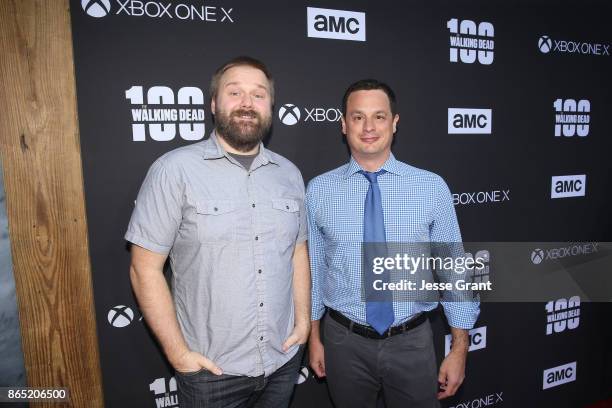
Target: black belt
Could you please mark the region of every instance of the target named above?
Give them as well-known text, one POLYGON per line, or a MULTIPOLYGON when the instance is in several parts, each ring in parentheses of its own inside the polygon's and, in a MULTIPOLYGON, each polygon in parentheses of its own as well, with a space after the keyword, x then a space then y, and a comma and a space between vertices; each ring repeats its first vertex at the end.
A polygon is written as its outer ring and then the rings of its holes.
POLYGON ((384 339, 399 334, 404 333, 419 326, 427 320, 427 316, 424 312, 412 319, 397 326, 390 327, 383 335, 380 334, 370 326, 362 325, 352 321, 340 313, 332 309, 329 309, 328 313, 330 317, 353 332, 364 337, 374 339, 384 339))

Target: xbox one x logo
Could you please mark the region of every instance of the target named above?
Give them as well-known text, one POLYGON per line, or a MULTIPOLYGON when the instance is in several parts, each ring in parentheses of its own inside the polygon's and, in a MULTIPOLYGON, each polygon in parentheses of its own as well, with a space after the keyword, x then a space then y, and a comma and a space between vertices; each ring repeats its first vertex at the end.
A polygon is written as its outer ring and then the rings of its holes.
POLYGON ((120 328, 128 326, 133 320, 134 316, 132 309, 126 306, 122 305, 118 305, 109 310, 107 317, 109 323, 114 327, 120 328))
POLYGON ((279 110, 279 118, 283 124, 291 126, 296 124, 299 120, 301 116, 301 113, 298 107, 292 104, 284 104, 279 110))
POLYGON ((549 53, 551 50, 553 45, 552 42, 551 38, 545 35, 541 36, 538 42, 538 46, 541 52, 544 53, 549 53))
POLYGON ((299 108, 294 104, 288 103, 282 105, 279 110, 278 115, 281 122, 286 125, 292 126, 301 121, 307 124, 315 124, 330 123, 334 124, 339 123, 343 115, 341 110, 337 107, 305 106, 299 108))
POLYGON ((90 16, 97 18, 103 17, 107 15, 110 11, 111 7, 110 0, 81 0, 81 4, 84 11, 90 16))
POLYGON ((536 265, 541 263, 544 259, 544 252, 543 250, 538 248, 533 251, 532 252, 531 257, 531 261, 536 265))

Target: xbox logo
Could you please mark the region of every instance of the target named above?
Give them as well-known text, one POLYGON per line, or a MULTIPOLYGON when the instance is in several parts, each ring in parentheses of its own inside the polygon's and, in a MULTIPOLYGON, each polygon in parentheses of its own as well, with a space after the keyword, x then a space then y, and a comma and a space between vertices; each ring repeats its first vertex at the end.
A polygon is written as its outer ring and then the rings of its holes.
POLYGON ((81 0, 81 4, 84 11, 90 16, 97 18, 103 17, 107 15, 110 11, 111 5, 109 0, 81 0))
POLYGON ((543 35, 545 36, 541 36, 538 42, 538 46, 541 52, 543 53, 547 53, 551 51, 552 45, 552 41, 549 36, 543 35))
POLYGON ((541 263, 544 259, 544 252, 543 250, 538 248, 533 251, 532 252, 531 257, 531 261, 536 265, 541 263))
POLYGON ((296 124, 299 120, 301 116, 300 111, 298 107, 292 104, 284 104, 279 110, 279 118, 283 124, 291 126, 296 124))
POLYGON ((129 307, 122 305, 117 305, 110 310, 107 317, 109 323, 113 326, 119 328, 127 326, 131 323, 134 317, 134 313, 129 307))
POLYGON ((308 367, 305 366, 301 368, 301 369, 298 373, 296 384, 298 384, 298 385, 303 383, 307 380, 309 375, 309 371, 308 367))

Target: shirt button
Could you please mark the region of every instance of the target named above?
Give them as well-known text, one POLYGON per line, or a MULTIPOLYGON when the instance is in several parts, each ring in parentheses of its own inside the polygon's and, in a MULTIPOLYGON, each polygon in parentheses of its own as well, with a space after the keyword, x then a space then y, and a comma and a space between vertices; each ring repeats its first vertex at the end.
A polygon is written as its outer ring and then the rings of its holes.
POLYGON ((289 210, 289 206, 286 206, 286 209, 289 210))
POLYGON ((260 270, 259 268, 258 273, 261 274, 262 272, 261 268, 260 270))
POLYGON ((216 207, 214 207, 214 211, 218 211, 218 208, 216 207))
POLYGON ((256 242, 258 240, 258 236, 256 236, 255 238, 256 242))
POLYGON ((263 340, 263 336, 262 335, 259 339, 261 342, 263 340))
POLYGON ((256 207, 255 203, 253 203, 252 206, 254 209, 256 207))
POLYGON ((259 306, 262 307, 263 307, 263 303, 260 303, 259 306))

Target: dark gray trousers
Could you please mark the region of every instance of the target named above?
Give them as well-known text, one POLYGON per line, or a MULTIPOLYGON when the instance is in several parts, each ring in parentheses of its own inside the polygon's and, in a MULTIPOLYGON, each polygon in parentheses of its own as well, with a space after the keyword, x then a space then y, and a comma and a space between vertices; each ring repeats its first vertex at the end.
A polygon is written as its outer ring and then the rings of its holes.
POLYGON ((268 377, 261 376, 257 377, 235 376, 223 374, 218 377, 206 370, 186 374, 177 372, 175 377, 177 381, 179 402, 180 408, 288 408, 300 369, 304 346, 301 345, 296 355, 268 377))
POLYGON ((428 320, 410 331, 380 340, 366 338, 352 332, 328 316, 324 320, 323 337, 325 356, 325 366, 328 385, 333 402, 337 408, 375 408, 379 392, 381 392, 387 408, 436 408, 440 406, 437 399, 438 383, 437 363, 433 343, 432 331, 428 320))

